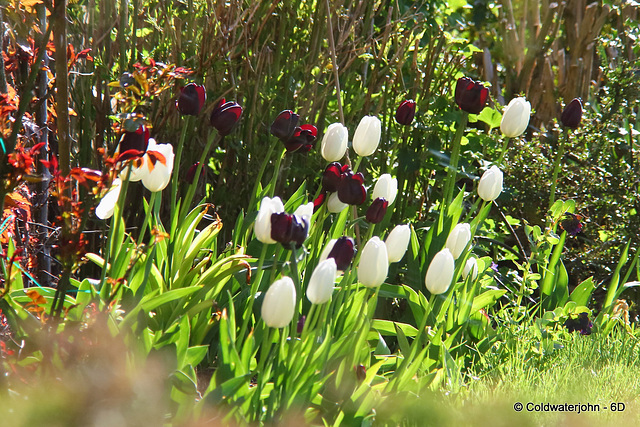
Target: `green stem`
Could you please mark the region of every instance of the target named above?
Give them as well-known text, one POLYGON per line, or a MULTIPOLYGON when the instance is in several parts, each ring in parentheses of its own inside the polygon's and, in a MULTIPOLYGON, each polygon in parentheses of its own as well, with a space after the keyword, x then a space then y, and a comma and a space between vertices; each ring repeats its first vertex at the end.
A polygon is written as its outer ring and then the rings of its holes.
POLYGON ((258 187, 260 184, 265 170, 267 165, 270 161, 271 156, 274 149, 277 143, 273 143, 275 144, 270 144, 269 148, 265 157, 263 161, 259 172, 256 178, 248 207, 249 212, 255 210, 255 206, 258 187))
POLYGON ((282 149, 280 156, 277 158, 276 163, 274 169, 274 173, 269 184, 268 192, 269 196, 270 197, 274 197, 275 191, 276 186, 278 178, 280 172, 280 168, 282 160, 286 154, 286 150, 282 149))
MULTIPOLYGON (((179 220, 181 220, 186 217, 189 211, 192 200, 195 194, 196 189, 200 178, 202 169, 213 144, 214 140, 216 136, 216 133, 210 133, 205 148, 200 158, 198 167, 196 169, 193 182, 190 185, 187 191, 187 195, 181 203, 179 220)), ((222 140, 223 136, 219 138, 222 140)))
POLYGON ((564 154, 565 139, 567 143, 569 136, 567 129, 565 128, 563 132, 563 137, 558 139, 558 147, 556 155, 553 166, 553 171, 549 201, 549 207, 551 207, 555 200, 555 196, 557 184, 558 175, 559 173, 561 160, 564 154))
POLYGON ((461 142, 468 120, 468 113, 463 111, 458 124, 454 138, 451 144, 451 153, 450 164, 447 172, 447 176, 445 186, 444 198, 443 202, 448 206, 453 198, 458 165, 461 147, 461 142))
MULTIPOLYGON (((193 116, 187 116, 184 121, 179 142, 176 148, 176 153, 174 161, 174 167, 171 186, 172 191, 171 194, 171 215, 175 215, 176 208, 176 204, 178 189, 178 181, 179 177, 180 165, 184 143, 186 139, 187 130, 192 127, 193 116)), ((197 182, 196 178, 193 180, 197 182)), ((194 175, 197 177, 200 175, 194 175)))
POLYGON ((501 149, 500 155, 496 164, 500 165, 501 167, 503 164, 503 160, 508 148, 511 138, 507 137, 505 140, 501 149))
POLYGON ((262 251, 258 263, 256 274, 252 281, 249 298, 248 306, 245 308, 243 322, 240 331, 238 335, 238 340, 242 340, 244 338, 250 319, 251 321, 253 307, 255 300, 255 295, 257 292, 264 273, 263 267, 269 245, 263 243, 262 251))

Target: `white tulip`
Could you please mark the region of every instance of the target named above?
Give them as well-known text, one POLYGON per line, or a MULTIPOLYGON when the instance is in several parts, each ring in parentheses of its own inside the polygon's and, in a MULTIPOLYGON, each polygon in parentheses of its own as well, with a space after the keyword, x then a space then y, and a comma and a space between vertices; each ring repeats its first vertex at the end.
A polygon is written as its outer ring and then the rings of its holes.
POLYGON ((390 174, 385 173, 379 177, 374 187, 373 195, 372 199, 375 200, 378 198, 383 198, 387 200, 390 206, 394 202, 397 195, 398 189, 398 183, 396 178, 392 178, 390 174))
POLYGON ((519 97, 511 100, 507 107, 506 107, 502 117, 500 128, 504 135, 511 138, 520 136, 526 129, 529 123, 531 112, 531 105, 524 97, 519 97))
POLYGON ((143 158, 144 163, 141 168, 148 167, 148 172, 143 174, 141 179, 144 186, 152 192, 162 191, 167 186, 170 181, 174 163, 173 145, 169 144, 163 144, 151 145, 151 138, 147 152, 143 158), (154 152, 159 153, 164 157, 164 160, 156 159, 155 164, 151 159, 154 152))
POLYGON ((387 248, 388 258, 389 262, 391 263, 400 261, 403 257, 408 247, 410 241, 411 235, 410 225, 397 225, 390 233, 385 241, 385 244, 387 248))
POLYGON ((338 161, 344 157, 347 148, 348 140, 348 129, 340 123, 332 123, 327 129, 321 143, 321 154, 326 161, 331 162, 338 161))
POLYGON ((478 193, 479 197, 486 201, 493 201, 499 196, 503 189, 503 172, 495 165, 483 173, 478 186, 478 193))
POLYGON ((122 183, 120 179, 116 177, 113 181, 111 186, 105 195, 101 200, 95 210, 96 216, 101 219, 108 219, 113 215, 114 211, 116 205, 121 192, 122 183))
POLYGON ((330 213, 338 213, 345 209, 348 205, 348 204, 342 202, 338 197, 338 192, 333 192, 329 197, 327 203, 327 208, 330 213))
POLYGON ((261 202, 257 217, 255 221, 254 228, 255 234, 259 241, 266 244, 272 244, 277 242, 271 238, 271 218, 272 214, 277 213, 284 212, 284 205, 279 197, 270 198, 265 196, 261 202))
POLYGON ((475 257, 470 257, 465 264, 465 265, 462 272, 462 276, 465 281, 470 273, 472 277, 472 281, 476 279, 478 275, 478 268, 477 261, 475 257))
POLYGON ((320 257, 319 258, 319 263, 320 263, 327 259, 327 258, 329 254, 333 248, 337 240, 338 239, 331 239, 327 244, 321 253, 320 257))
POLYGON ((377 236, 373 236, 366 244, 362 251, 358 269, 358 281, 366 287, 377 287, 381 285, 387 277, 389 264, 386 246, 377 236))
POLYGON ((447 291, 451 284, 454 275, 455 265, 454 259, 449 249, 445 248, 436 254, 429 265, 425 278, 425 285, 431 294, 441 294, 447 291))
POLYGON ((454 258, 457 259, 462 253, 469 242, 471 238, 470 224, 466 223, 461 224, 457 224, 450 233, 446 241, 445 245, 451 252, 454 258))
POLYGON ((313 202, 309 202, 306 204, 301 205, 295 210, 294 215, 295 215, 302 219, 306 222, 309 227, 310 225, 310 221, 313 214, 314 205, 313 202))
POLYGON ((312 304, 322 304, 330 301, 334 288, 334 284, 337 274, 337 266, 335 260, 332 258, 328 258, 318 264, 312 273, 306 293, 307 297, 312 304))
POLYGON ((361 120, 353 136, 353 150, 359 155, 364 157, 373 154, 377 148, 379 144, 381 136, 381 122, 376 116, 364 116, 361 120))
POLYGON ((292 321, 295 309, 296 301, 296 293, 294 283, 290 277, 283 277, 272 284, 266 292, 261 309, 262 318, 268 327, 279 328, 287 326, 292 321))

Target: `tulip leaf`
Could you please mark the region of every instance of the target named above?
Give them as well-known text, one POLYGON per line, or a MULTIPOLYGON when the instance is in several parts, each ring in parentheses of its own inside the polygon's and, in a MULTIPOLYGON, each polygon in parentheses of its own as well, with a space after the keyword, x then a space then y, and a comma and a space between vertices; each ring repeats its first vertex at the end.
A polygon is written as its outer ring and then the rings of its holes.
MULTIPOLYGON (((499 111, 494 108, 489 107, 485 107, 477 116, 477 120, 486 123, 491 129, 499 127, 502 119, 502 115, 499 111)), ((473 122, 472 118, 470 114, 469 122, 473 122)))

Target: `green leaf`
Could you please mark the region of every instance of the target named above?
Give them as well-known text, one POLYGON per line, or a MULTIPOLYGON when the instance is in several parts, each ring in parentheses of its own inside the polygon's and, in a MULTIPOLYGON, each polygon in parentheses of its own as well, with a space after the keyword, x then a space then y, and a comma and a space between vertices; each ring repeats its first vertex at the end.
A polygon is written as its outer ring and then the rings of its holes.
POLYGON ((590 299, 596 287, 592 277, 589 278, 580 283, 572 292, 569 299, 577 303, 577 305, 583 306, 587 306, 590 299))
POLYGON ((477 116, 477 120, 486 123, 491 129, 499 127, 502 119, 502 114, 497 110, 493 108, 489 107, 485 107, 477 116))

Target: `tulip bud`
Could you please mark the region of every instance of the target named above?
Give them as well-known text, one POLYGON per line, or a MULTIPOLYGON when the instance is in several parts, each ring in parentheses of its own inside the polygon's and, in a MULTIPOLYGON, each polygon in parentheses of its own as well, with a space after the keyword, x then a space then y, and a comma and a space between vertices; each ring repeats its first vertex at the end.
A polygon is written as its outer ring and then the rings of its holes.
POLYGON ((389 264, 386 246, 377 236, 373 236, 366 244, 361 254, 360 262, 358 268, 358 279, 361 284, 367 287, 377 287, 381 285, 387 277, 389 264))
POLYGON ((479 182, 478 189, 478 193, 479 197, 486 201, 493 201, 500 195, 503 189, 503 172, 495 165, 484 172, 479 182))
POLYGON ((141 179, 142 183, 149 191, 154 192, 161 191, 167 186, 170 181, 174 163, 173 145, 169 144, 161 144, 153 145, 150 143, 145 157, 147 157, 142 167, 148 167, 148 173, 143 174, 141 179))
POLYGON ((455 101, 458 105, 460 109, 472 114, 477 114, 481 112, 487 103, 489 96, 488 88, 485 88, 480 82, 476 82, 467 77, 463 77, 458 79, 455 90, 455 101))
POLYGON ((411 236, 411 231, 409 225, 397 225, 391 232, 385 241, 385 243, 390 263, 397 262, 402 259, 408 247, 411 236))
POLYGON ((348 142, 348 129, 340 123, 333 123, 328 127, 321 144, 321 152, 322 156, 326 161, 335 162, 341 159, 344 155, 346 151, 348 142))
POLYGON ((465 264, 465 265, 462 272, 462 276, 465 281, 469 275, 470 273, 472 277, 472 281, 476 279, 478 275, 478 269, 477 262, 476 258, 472 257, 470 257, 465 264))
POLYGON ((373 154, 377 148, 381 137, 381 122, 376 116, 364 116, 361 120, 353 136, 353 150, 359 155, 364 157, 373 154))
POLYGON ((431 294, 441 294, 447 291, 452 281, 455 268, 455 264, 453 256, 447 247, 436 254, 429 265, 425 278, 425 285, 431 294))
POLYGON ((345 173, 343 173, 341 179, 337 194, 340 201, 352 205, 361 205, 366 199, 366 190, 364 186, 364 176, 360 173, 353 174, 353 173, 350 169, 345 173))
POLYGON ((390 174, 385 173, 379 177, 374 187, 373 196, 374 200, 378 198, 383 198, 387 200, 389 204, 393 204, 397 195, 398 189, 398 184, 396 178, 392 178, 390 174))
POLYGON ((260 242, 267 244, 272 244, 277 242, 272 237, 272 222, 271 218, 274 213, 284 212, 284 207, 279 197, 275 197, 272 199, 266 196, 261 202, 259 210, 255 222, 254 229, 256 237, 260 242))
POLYGON ((319 261, 320 263, 326 259, 331 258, 335 259, 337 266, 337 270, 344 271, 348 268, 355 254, 355 243, 353 239, 347 236, 343 236, 337 239, 332 239, 327 245, 321 254, 319 261))
POLYGON ((300 334, 303 332, 305 323, 306 323, 306 315, 302 315, 298 320, 296 329, 298 334, 300 334))
POLYGON ((194 83, 189 83, 187 86, 183 87, 176 103, 176 107, 182 115, 188 115, 197 116, 200 112, 206 101, 206 94, 204 86, 198 85, 194 83))
POLYGON ((322 304, 330 301, 333 292, 335 279, 337 275, 337 267, 335 259, 331 258, 327 258, 327 259, 319 263, 312 273, 306 293, 309 300, 312 304, 322 304))
POLYGON ((560 119, 563 126, 574 129, 578 128, 580 124, 582 115, 583 109, 582 103, 580 98, 575 98, 566 106, 561 115, 560 119))
POLYGON ((210 119, 210 123, 218 132, 222 136, 228 135, 239 120, 243 110, 241 106, 235 102, 231 101, 227 102, 223 98, 218 105, 212 112, 210 119))
POLYGON ((290 215, 284 212, 280 212, 271 214, 271 238, 285 246, 287 246, 294 242, 296 243, 298 247, 302 245, 307 236, 308 228, 308 224, 296 216, 294 215, 290 215))
POLYGON ((330 213, 339 213, 343 211, 348 205, 349 204, 344 203, 339 199, 337 191, 336 193, 331 193, 328 199, 327 204, 327 208, 330 213))
POLYGON ((120 195, 122 184, 121 180, 117 178, 113 180, 111 187, 110 187, 105 195, 101 200, 95 210, 96 216, 100 219, 108 219, 113 215, 116 204, 120 195))
POLYGON ((316 139, 317 134, 317 130, 315 126, 306 124, 300 127, 296 127, 292 137, 284 142, 287 152, 297 152, 304 153, 308 152, 312 149, 316 139))
POLYGON ((389 203, 383 198, 376 198, 370 206, 367 211, 365 217, 366 221, 373 224, 377 224, 381 222, 384 217, 386 213, 387 209, 389 203))
POLYGON ((470 226, 467 222, 462 224, 457 224, 450 233, 446 241, 445 245, 451 252, 454 258, 457 259, 462 253, 469 242, 471 238, 470 226))
POLYGON ((527 129, 530 120, 531 108, 530 104, 524 97, 519 97, 511 100, 504 112, 502 118, 500 128, 503 134, 507 137, 514 138, 519 136, 527 129))
POLYGON ((412 100, 406 100, 401 103, 396 112, 395 117, 396 122, 402 125, 410 125, 415 117, 416 107, 416 102, 412 100))
POLYGON ((261 309, 262 318, 267 326, 274 328, 281 328, 286 326, 292 321, 296 303, 296 293, 294 283, 290 277, 283 277, 272 284, 266 292, 261 309))
MULTIPOLYGON (((193 183, 197 169, 200 164, 200 162, 196 162, 191 166, 190 167, 187 172, 185 177, 185 181, 190 184, 193 183)), ((204 176, 205 172, 204 167, 202 167, 200 175, 204 176)))
POLYGON ((313 203, 313 211, 314 213, 320 209, 324 202, 327 197, 327 193, 326 191, 322 191, 318 196, 312 203, 313 203))
POLYGON ((293 135, 297 126, 299 119, 299 115, 290 110, 283 110, 274 121, 271 126, 270 130, 271 134, 275 136, 284 142, 289 140, 293 135))

